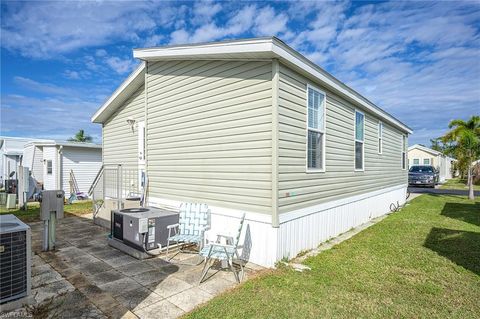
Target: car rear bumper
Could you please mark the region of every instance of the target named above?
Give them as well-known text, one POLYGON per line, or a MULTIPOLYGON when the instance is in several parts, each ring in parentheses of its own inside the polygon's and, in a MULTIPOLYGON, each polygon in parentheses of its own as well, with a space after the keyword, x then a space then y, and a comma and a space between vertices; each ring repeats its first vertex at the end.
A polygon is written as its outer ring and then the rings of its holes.
POLYGON ((426 181, 409 181, 409 186, 429 186, 433 187, 435 186, 435 182, 433 181, 434 182, 426 181))

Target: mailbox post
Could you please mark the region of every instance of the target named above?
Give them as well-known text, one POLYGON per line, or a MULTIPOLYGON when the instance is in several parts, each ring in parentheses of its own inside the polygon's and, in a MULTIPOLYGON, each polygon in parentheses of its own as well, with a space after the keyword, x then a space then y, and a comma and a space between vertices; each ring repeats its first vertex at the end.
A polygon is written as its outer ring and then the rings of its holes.
POLYGON ((40 203, 40 217, 44 222, 44 230, 43 247, 43 251, 51 250, 55 248, 55 243, 56 221, 64 217, 64 190, 48 190, 46 191, 42 191, 39 199, 40 203))

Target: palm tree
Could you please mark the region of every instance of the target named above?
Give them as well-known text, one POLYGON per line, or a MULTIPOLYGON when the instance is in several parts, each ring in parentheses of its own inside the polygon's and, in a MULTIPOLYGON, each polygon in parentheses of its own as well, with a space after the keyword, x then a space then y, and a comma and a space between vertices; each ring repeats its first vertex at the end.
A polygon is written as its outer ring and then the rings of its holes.
POLYGON ((88 135, 85 135, 85 133, 83 129, 80 129, 75 135, 74 137, 68 139, 68 141, 79 142, 90 142, 92 141, 92 137, 88 135))
POLYGON ((463 166, 467 171, 467 181, 469 188, 469 199, 474 200, 474 194, 472 176, 472 164, 480 155, 480 116, 472 116, 468 121, 460 120, 452 120, 449 124, 450 131, 445 134, 442 139, 444 143, 451 142, 455 144, 455 152, 461 168, 463 166))

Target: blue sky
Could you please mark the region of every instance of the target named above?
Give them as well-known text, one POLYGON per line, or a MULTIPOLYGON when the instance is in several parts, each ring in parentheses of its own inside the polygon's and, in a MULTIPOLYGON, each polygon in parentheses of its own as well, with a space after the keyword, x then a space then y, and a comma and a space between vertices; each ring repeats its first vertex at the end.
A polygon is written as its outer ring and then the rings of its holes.
POLYGON ((100 125, 90 123, 90 116, 127 76, 138 62, 132 58, 132 48, 182 43, 192 43, 225 39, 275 35, 414 129, 409 144, 418 143, 429 144, 429 139, 442 135, 453 118, 467 118, 480 112, 480 2, 311 2, 163 2, 121 1, 15 2, 1 1, 1 135, 67 139, 79 129, 84 129, 98 142, 102 141, 100 125))

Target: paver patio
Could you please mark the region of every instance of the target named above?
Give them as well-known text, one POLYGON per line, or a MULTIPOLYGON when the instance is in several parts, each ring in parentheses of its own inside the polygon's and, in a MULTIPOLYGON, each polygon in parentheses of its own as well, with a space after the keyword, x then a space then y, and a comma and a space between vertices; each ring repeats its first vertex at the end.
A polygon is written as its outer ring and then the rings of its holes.
MULTIPOLYGON (((57 228, 57 247, 55 251, 41 252, 43 224, 41 222, 31 223, 32 233, 32 289, 36 302, 35 308, 44 310, 59 317, 74 318, 175 318, 236 285, 234 275, 230 272, 221 270, 211 271, 209 280, 201 284, 198 283, 203 265, 193 266, 166 262, 163 256, 140 261, 108 245, 107 240, 108 230, 93 224, 89 218, 69 217, 59 221, 57 228)), ((261 267, 247 264, 245 279, 261 267)), ((197 256, 180 253, 177 258, 189 262, 197 256)))

